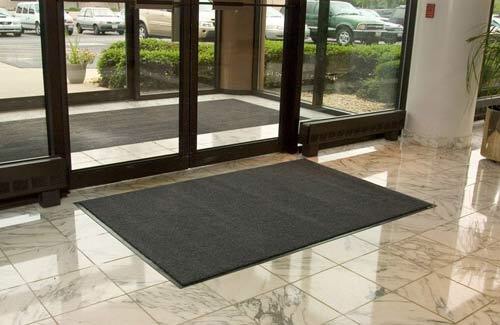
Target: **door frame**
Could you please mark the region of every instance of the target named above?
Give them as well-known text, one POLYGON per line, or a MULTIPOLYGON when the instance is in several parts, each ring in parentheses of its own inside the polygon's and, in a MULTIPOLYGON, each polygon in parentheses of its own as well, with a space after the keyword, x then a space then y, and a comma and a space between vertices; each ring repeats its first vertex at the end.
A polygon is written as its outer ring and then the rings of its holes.
MULTIPOLYGON (((73 189, 164 173, 224 161, 281 151, 297 152, 298 119, 300 104, 301 66, 303 43, 304 19, 300 18, 300 8, 305 7, 306 0, 286 0, 286 11, 284 53, 283 68, 279 134, 278 138, 256 141, 201 150, 196 150, 197 128, 197 95, 208 92, 198 92, 197 64, 189 64, 197 61, 198 50, 198 10, 199 0, 169 1, 182 7, 181 14, 181 74, 179 94, 179 154, 174 154, 76 170, 71 170, 71 146, 68 98, 73 98, 67 92, 66 67, 66 49, 63 0, 40 0, 43 22, 51 21, 42 25, 42 46, 45 95, 43 101, 45 105, 48 135, 48 157, 40 159, 36 158, 0 165, 0 179, 4 170, 19 165, 29 165, 33 170, 33 174, 40 171, 40 162, 54 164, 54 175, 46 175, 58 182, 56 188, 51 187, 51 195, 39 195, 42 190, 35 191, 0 201, 0 206, 10 205, 16 202, 23 202, 47 199, 48 204, 57 204, 60 196, 73 189)), ((162 5, 169 4, 164 0, 81 0, 81 2, 93 2, 124 3, 126 20, 127 89, 118 90, 120 96, 113 95, 115 91, 110 92, 110 97, 117 99, 134 98, 138 92, 139 73, 138 66, 138 4, 147 3, 162 5)), ((71 94, 79 97, 99 97, 97 93, 89 94, 71 94)), ((28 179, 32 177, 31 172, 24 171, 24 177, 28 179)), ((258 7, 260 0, 251 6, 258 7)), ((231 5, 239 4, 235 0, 231 5)))
MULTIPOLYGON (((162 156, 70 171, 70 188, 74 189, 152 175, 231 160, 282 151, 292 153, 297 152, 300 103, 301 77, 302 72, 300 68, 303 54, 305 16, 300 13, 305 8, 306 0, 286 1, 284 52, 283 67, 297 67, 293 69, 282 69, 282 76, 279 121, 279 134, 277 138, 240 143, 200 150, 197 149, 198 95, 214 91, 198 91, 198 7, 201 0, 188 0, 181 3, 174 1, 143 0, 125 1, 127 65, 128 90, 130 97, 138 100, 154 98, 154 95, 141 96, 139 86, 139 44, 138 29, 140 5, 180 6, 181 10, 180 51, 179 124, 179 154, 162 156)), ((259 0, 254 4, 243 4, 236 1, 230 4, 257 8, 261 5, 259 0)), ((107 2, 124 2, 113 0, 103 0, 107 2)))

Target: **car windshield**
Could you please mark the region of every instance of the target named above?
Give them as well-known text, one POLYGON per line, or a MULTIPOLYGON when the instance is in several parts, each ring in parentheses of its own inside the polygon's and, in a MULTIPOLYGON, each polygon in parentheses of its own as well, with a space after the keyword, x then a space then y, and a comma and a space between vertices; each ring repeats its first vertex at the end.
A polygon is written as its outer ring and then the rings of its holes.
POLYGON ((331 2, 332 8, 331 10, 333 14, 338 15, 360 15, 359 11, 352 5, 350 3, 342 2, 331 2))
POLYGON ((274 8, 269 7, 267 10, 266 17, 281 18, 282 18, 283 15, 279 11, 274 8))
POLYGON ((38 3, 33 5, 35 6, 33 7, 35 12, 38 13, 39 13, 39 4, 38 3))
POLYGON ((499 28, 500 28, 500 18, 494 18, 493 17, 492 22, 491 24, 496 27, 499 28))
POLYGON ((115 15, 111 9, 105 8, 100 8, 98 9, 94 9, 94 15, 97 17, 106 17, 115 16, 115 15))
POLYGON ((0 17, 5 17, 10 16, 9 12, 6 9, 0 8, 0 17))

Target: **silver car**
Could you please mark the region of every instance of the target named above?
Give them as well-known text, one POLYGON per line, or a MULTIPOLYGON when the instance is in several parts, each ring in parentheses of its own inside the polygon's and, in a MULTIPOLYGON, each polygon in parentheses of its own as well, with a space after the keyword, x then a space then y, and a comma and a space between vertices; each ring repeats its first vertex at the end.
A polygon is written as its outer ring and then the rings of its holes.
POLYGON ((124 21, 119 14, 114 13, 111 9, 103 7, 88 7, 82 9, 78 15, 76 19, 76 26, 78 33, 82 33, 86 30, 91 30, 95 35, 104 34, 107 32, 116 32, 121 35, 123 35, 125 31, 125 25, 124 21))
POLYGON ((22 30, 21 21, 16 17, 6 10, 7 9, 0 8, 0 35, 4 35, 10 33, 17 37, 21 36, 22 30))

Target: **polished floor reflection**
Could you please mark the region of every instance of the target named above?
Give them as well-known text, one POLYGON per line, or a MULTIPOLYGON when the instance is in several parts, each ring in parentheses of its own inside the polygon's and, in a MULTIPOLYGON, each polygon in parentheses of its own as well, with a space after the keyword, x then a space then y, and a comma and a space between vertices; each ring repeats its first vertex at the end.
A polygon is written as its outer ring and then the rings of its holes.
POLYGON ((299 155, 274 154, 75 191, 57 207, 45 209, 32 205, 0 211, 0 324, 320 324, 472 324, 491 325, 500 323, 500 165, 484 159, 479 154, 482 123, 475 124, 472 150, 436 150, 406 143, 378 140, 325 150, 312 160, 365 179, 371 182, 433 202, 435 208, 363 231, 250 268, 180 290, 140 259, 71 203, 82 199, 98 197, 296 159, 299 155))

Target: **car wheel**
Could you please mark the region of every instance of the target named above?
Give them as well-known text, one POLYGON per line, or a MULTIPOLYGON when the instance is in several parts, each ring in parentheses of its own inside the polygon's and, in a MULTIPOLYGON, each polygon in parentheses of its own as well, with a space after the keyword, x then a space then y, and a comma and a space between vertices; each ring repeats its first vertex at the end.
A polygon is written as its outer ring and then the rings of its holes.
POLYGON ((36 35, 40 35, 41 34, 41 30, 40 25, 37 21, 35 24, 35 31, 36 35))
POLYGON ((66 29, 67 34, 70 36, 73 34, 73 30, 66 29))
POLYGON ((93 25, 93 29, 94 35, 99 35, 100 33, 99 27, 97 25, 93 25))
POLYGON ((19 33, 14 33, 14 37, 20 37, 21 36, 21 32, 17 32, 19 33))
POLYGON ((148 31, 146 25, 142 22, 140 22, 139 25, 139 38, 148 38, 148 31))
POLYGON ((118 34, 121 35, 125 34, 124 33, 124 31, 122 30, 118 30, 118 34))
POLYGON ((316 43, 317 43, 317 39, 316 35, 313 36, 312 34, 310 37, 313 42, 316 43))
POLYGON ((77 24, 76 28, 77 26, 77 32, 80 34, 84 33, 83 32, 83 30, 80 24, 77 24))
POLYGON ((23 27, 21 27, 21 33, 22 35, 25 31, 23 27))
POLYGON ((349 45, 353 43, 353 34, 351 30, 347 27, 339 27, 337 30, 336 35, 336 39, 338 44, 343 45, 349 45))

